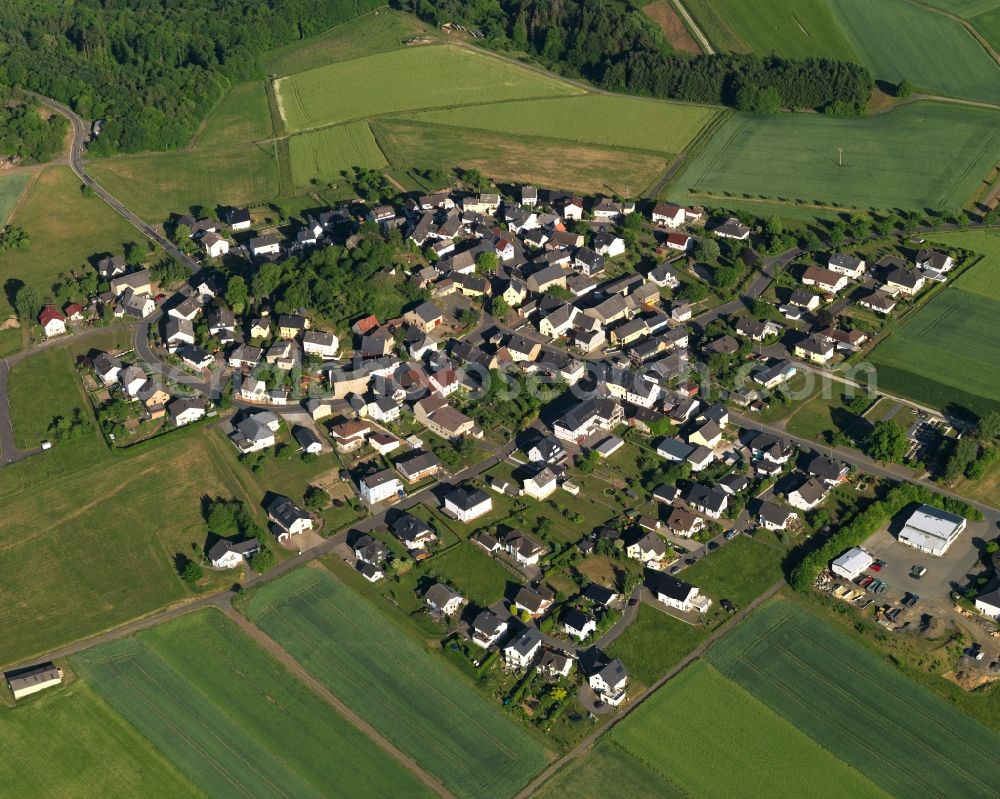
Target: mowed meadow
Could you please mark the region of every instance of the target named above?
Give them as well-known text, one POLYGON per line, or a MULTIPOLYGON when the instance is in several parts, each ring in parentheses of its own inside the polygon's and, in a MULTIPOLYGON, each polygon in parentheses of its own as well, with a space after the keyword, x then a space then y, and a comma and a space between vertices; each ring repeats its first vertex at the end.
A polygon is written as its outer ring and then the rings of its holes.
POLYGON ((737 114, 729 118, 672 182, 673 191, 693 198, 764 198, 792 202, 866 208, 938 209, 953 210, 963 207, 980 185, 988 171, 1000 157, 1000 111, 933 102, 918 102, 872 117, 831 117, 812 113, 756 117, 737 114))
POLYGON ((217 610, 202 610, 122 640, 99 646, 71 658, 71 667, 129 725, 158 750, 203 796, 286 797, 317 798, 335 795, 358 797, 409 796, 434 796, 405 769, 313 693, 217 610))
POLYGON ((540 741, 470 685, 442 659, 432 655, 367 600, 321 569, 300 569, 253 591, 244 607, 247 617, 278 643, 342 701, 461 798, 511 796, 545 764, 550 754, 540 741))
POLYGON ((454 106, 480 102, 486 96, 495 101, 577 94, 582 90, 556 77, 530 70, 483 53, 451 46, 423 46, 392 51, 323 66, 276 81, 275 87, 282 116, 290 132, 322 125, 423 108, 454 106))
POLYGON ((378 169, 386 167, 388 163, 378 144, 367 122, 357 122, 321 129, 293 136, 288 140, 292 182, 296 188, 307 188, 313 179, 326 180, 339 179, 342 172, 350 172, 355 166, 367 169, 378 169))

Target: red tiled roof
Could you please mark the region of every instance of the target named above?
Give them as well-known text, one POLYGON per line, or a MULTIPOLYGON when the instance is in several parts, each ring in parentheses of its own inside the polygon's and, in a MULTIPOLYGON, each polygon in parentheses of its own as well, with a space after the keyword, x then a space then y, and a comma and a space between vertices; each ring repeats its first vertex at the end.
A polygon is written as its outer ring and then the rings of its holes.
POLYGON ((46 306, 41 312, 39 318, 39 323, 44 327, 49 322, 54 319, 63 320, 64 318, 61 312, 52 306, 46 306))

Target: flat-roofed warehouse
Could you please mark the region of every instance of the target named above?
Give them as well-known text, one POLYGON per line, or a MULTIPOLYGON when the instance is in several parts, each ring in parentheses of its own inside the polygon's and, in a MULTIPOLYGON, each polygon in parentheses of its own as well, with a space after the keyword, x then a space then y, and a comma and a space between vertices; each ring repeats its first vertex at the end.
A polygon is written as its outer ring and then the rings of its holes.
POLYGON ((62 683, 62 671, 50 662, 33 667, 12 672, 8 672, 5 676, 15 699, 19 699, 58 684, 62 683))
POLYGON ((928 505, 921 505, 907 520, 899 536, 899 541, 921 551, 938 557, 942 556, 966 527, 967 519, 928 505))

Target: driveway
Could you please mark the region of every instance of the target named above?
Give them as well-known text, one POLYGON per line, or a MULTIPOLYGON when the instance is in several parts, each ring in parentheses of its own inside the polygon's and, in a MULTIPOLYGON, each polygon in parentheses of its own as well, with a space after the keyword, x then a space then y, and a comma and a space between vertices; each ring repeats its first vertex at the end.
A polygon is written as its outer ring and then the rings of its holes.
POLYGON ((326 434, 318 428, 315 422, 307 411, 303 409, 297 410, 284 410, 279 413, 285 420, 288 425, 289 429, 299 426, 311 431, 320 441, 323 447, 322 454, 328 454, 333 452, 333 448, 326 434))

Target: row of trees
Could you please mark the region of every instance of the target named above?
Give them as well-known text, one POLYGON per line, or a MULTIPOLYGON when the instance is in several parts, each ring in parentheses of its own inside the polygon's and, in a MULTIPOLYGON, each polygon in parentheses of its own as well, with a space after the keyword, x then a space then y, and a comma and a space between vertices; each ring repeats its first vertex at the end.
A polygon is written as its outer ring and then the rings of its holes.
POLYGON ((436 24, 447 21, 465 22, 484 31, 488 46, 528 52, 570 76, 581 76, 613 91, 702 102, 722 103, 758 113, 772 113, 783 107, 821 109, 839 113, 857 113, 867 105, 874 81, 866 67, 844 61, 817 58, 795 59, 747 54, 723 54, 692 56, 673 52, 657 25, 629 4, 608 3, 597 0, 474 0, 398 0, 401 6, 436 24))
POLYGON ((207 0, 203 2, 158 2, 151 0, 111 3, 100 0, 79 0, 68 7, 58 0, 0 0, 0 86, 23 86, 70 104, 82 116, 93 119, 107 118, 108 126, 92 147, 97 154, 168 149, 186 144, 207 112, 231 84, 264 75, 261 52, 310 36, 379 6, 381 0, 207 0))

